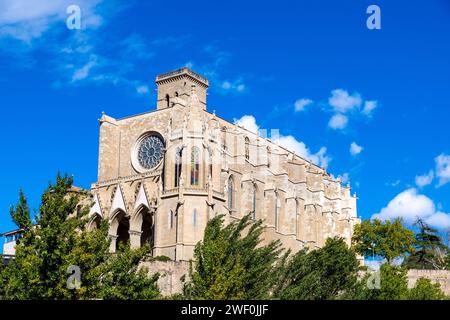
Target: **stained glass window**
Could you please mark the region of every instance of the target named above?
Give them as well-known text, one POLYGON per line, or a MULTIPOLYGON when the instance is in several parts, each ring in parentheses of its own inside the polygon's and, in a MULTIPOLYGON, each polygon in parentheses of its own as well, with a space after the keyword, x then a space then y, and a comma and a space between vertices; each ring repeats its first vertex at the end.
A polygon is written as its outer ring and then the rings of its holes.
POLYGON ((252 215, 252 219, 255 220, 256 220, 256 208, 257 194, 257 190, 256 186, 254 186, 253 191, 253 198, 252 215))
POLYGON ((138 152, 138 159, 139 163, 143 168, 147 169, 151 169, 157 166, 163 157, 164 144, 162 140, 159 136, 155 135, 149 135, 143 139, 139 147, 138 152))
POLYGON ((192 148, 191 159, 191 185, 195 186, 199 185, 199 149, 198 147, 194 147, 192 148))
POLYGON ((180 179, 182 167, 182 152, 180 148, 177 148, 175 155, 175 167, 174 186, 177 187, 179 186, 180 179))
POLYGON ((233 178, 231 175, 228 180, 228 207, 231 208, 229 209, 234 208, 234 185, 233 178))
POLYGON ((247 137, 245 137, 245 159, 248 160, 249 160, 250 155, 249 146, 249 138, 247 137))

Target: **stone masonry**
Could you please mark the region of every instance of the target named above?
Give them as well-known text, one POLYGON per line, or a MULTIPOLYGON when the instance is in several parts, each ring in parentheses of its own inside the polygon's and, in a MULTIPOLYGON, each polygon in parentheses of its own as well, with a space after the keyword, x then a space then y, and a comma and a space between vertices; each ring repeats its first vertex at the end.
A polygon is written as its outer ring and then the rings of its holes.
POLYGON ((100 120, 100 131, 98 173, 98 181, 90 186, 94 201, 90 214, 89 228, 95 228, 101 219, 108 219, 110 226, 111 252, 115 252, 119 243, 129 241, 133 248, 149 242, 155 256, 164 255, 175 261, 187 261, 192 259, 195 244, 202 239, 204 229, 208 220, 219 214, 224 214, 226 223, 240 218, 247 213, 254 219, 263 219, 265 228, 264 242, 280 239, 284 247, 297 251, 302 248, 317 248, 323 246, 327 237, 342 236, 349 244, 354 225, 361 221, 357 218, 356 196, 351 194, 350 187, 341 185, 340 180, 334 178, 322 168, 280 146, 275 138, 267 139, 263 134, 251 132, 225 120, 207 111, 207 99, 208 80, 186 68, 157 76, 156 83, 158 89, 156 110, 120 119, 103 114, 100 120))

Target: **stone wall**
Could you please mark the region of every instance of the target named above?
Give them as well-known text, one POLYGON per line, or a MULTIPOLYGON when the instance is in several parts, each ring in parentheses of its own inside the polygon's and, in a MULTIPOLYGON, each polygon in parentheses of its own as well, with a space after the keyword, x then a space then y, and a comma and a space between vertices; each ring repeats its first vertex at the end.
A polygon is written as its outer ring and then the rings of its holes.
POLYGON ((168 296, 179 293, 182 293, 183 284, 180 278, 184 275, 186 275, 186 278, 189 270, 189 262, 185 261, 154 261, 150 262, 145 262, 140 265, 149 268, 149 273, 152 274, 159 272, 160 273, 160 277, 158 281, 158 286, 162 295, 164 296, 168 296))
MULTIPOLYGON (((189 268, 189 262, 185 261, 169 261, 165 262, 161 261, 144 262, 141 265, 149 268, 149 273, 152 274, 159 272, 161 275, 158 281, 158 286, 163 296, 168 296, 179 293, 182 293, 183 284, 181 280, 181 277, 188 274, 189 268)), ((411 288, 415 286, 416 281, 420 278, 425 278, 430 279, 432 282, 441 284, 441 289, 446 295, 450 295, 450 270, 408 270, 408 287, 411 288)))
POLYGON ((425 278, 430 279, 432 282, 441 284, 441 289, 445 294, 450 295, 450 270, 408 270, 408 287, 412 288, 415 284, 419 278, 425 278))

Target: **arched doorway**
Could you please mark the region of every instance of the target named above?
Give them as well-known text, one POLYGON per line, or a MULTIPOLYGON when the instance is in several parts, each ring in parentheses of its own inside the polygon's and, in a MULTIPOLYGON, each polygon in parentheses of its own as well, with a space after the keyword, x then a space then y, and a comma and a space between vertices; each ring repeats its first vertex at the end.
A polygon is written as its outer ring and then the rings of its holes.
POLYGON ((96 230, 100 228, 102 218, 101 218, 100 214, 96 213, 94 213, 89 220, 88 224, 87 225, 87 231, 92 231, 96 230))
POLYGON ((116 214, 113 215, 113 219, 111 220, 110 229, 110 234, 113 238, 113 243, 111 247, 111 252, 115 252, 128 243, 130 239, 130 235, 129 232, 130 228, 129 217, 123 211, 119 210, 116 214))
POLYGON ((132 223, 131 227, 133 239, 131 241, 133 249, 140 246, 148 245, 153 253, 155 241, 155 221, 153 212, 150 211, 149 208, 144 205, 137 210, 136 214, 132 220, 132 223))
POLYGON ((141 211, 142 216, 141 235, 141 246, 148 244, 152 249, 154 245, 154 220, 152 215, 146 207, 145 209, 141 211))

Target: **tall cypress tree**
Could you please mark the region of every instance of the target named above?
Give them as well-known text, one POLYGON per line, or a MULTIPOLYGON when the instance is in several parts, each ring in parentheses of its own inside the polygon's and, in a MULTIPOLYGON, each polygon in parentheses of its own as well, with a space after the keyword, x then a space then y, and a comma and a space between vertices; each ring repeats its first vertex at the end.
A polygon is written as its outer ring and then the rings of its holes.
POLYGON ((223 222, 223 214, 210 220, 206 227, 203 240, 196 245, 194 253, 195 262, 191 263, 189 274, 189 279, 184 288, 184 296, 190 299, 206 299, 221 300, 244 299, 261 299, 268 298, 271 290, 276 280, 277 260, 281 252, 279 241, 273 241, 263 247, 261 243, 261 236, 263 232, 262 221, 253 222, 249 215, 224 227, 223 222))
POLYGON ((359 263, 354 252, 347 245, 342 238, 328 238, 324 247, 308 252, 305 250, 300 251, 291 257, 287 258, 281 273, 281 277, 274 291, 274 297, 285 300, 316 300, 335 299, 345 294, 347 290, 351 289, 356 285, 359 263))

